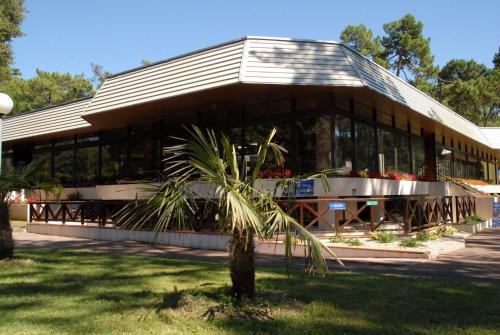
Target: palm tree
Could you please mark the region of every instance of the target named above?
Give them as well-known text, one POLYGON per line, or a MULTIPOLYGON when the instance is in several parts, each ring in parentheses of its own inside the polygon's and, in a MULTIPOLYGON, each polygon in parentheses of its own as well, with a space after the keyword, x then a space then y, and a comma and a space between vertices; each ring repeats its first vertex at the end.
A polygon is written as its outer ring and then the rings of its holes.
MULTIPOLYGON (((293 192, 289 192, 288 205, 280 206, 276 200, 277 195, 282 193, 284 189, 294 190, 295 178, 283 179, 272 192, 256 186, 256 181, 263 165, 270 160, 280 166, 284 163, 283 153, 285 149, 272 142, 277 130, 273 128, 258 150, 256 164, 250 177, 245 176, 247 168, 244 162, 240 167, 235 147, 223 133, 218 138, 213 130, 203 131, 194 126, 188 132, 190 139, 179 139, 181 144, 164 149, 167 155, 165 173, 166 181, 161 184, 147 187, 142 195, 118 212, 117 220, 122 226, 137 229, 152 223, 156 232, 172 229, 190 229, 193 218, 197 212, 215 206, 217 210, 217 223, 220 230, 232 236, 229 246, 230 264, 230 274, 232 282, 232 295, 239 299, 244 296, 252 298, 254 294, 255 276, 254 237, 269 239, 278 234, 284 234, 285 256, 287 266, 292 256, 292 243, 298 239, 305 244, 308 270, 324 274, 327 270, 327 265, 321 254, 322 247, 336 258, 334 254, 317 238, 297 222, 286 208, 293 209, 293 192)), ((324 174, 310 175, 309 178, 323 177, 325 181, 324 174)))
POLYGON ((13 258, 14 252, 14 243, 12 235, 12 230, 9 218, 9 204, 13 197, 13 192, 29 191, 38 190, 39 192, 43 191, 46 193, 54 193, 58 198, 62 189, 57 180, 46 176, 42 173, 45 160, 35 160, 22 169, 18 169, 12 168, 8 170, 0 176, 0 260, 13 258))

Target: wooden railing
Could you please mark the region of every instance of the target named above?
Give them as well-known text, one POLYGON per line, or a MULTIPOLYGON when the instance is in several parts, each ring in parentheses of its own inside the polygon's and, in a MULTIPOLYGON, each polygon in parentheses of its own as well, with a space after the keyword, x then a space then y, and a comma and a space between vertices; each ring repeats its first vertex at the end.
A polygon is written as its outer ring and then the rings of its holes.
POLYGON ((343 233, 348 229, 355 230, 374 231, 385 225, 390 224, 398 226, 406 233, 444 224, 458 222, 461 218, 476 214, 475 197, 451 196, 436 197, 422 196, 403 196, 405 197, 375 198, 350 198, 300 199, 296 200, 292 209, 293 214, 304 227, 311 228, 321 224, 334 231, 338 234, 343 233), (345 209, 335 209, 335 204, 345 204, 345 209), (453 205, 455 200, 455 210, 453 205))
MULTIPOLYGON (((393 225, 407 233, 447 223, 453 223, 458 222, 465 217, 476 214, 475 198, 470 196, 446 196, 440 197, 418 196, 402 196, 398 197, 348 198, 299 199, 295 200, 289 209, 286 201, 282 202, 283 207, 290 211, 305 228, 312 228, 321 225, 340 234, 349 230, 371 232, 387 225, 393 225), (342 209, 334 208, 334 204, 344 205, 342 209)), ((52 222, 65 223, 70 222, 83 224, 92 223, 102 227, 108 224, 114 224, 113 215, 126 204, 126 201, 94 200, 85 201, 63 201, 59 202, 51 201, 33 203, 29 205, 29 215, 30 221, 43 222, 47 223, 52 222)), ((213 221, 218 210, 214 209, 209 217, 195 216, 193 224, 193 229, 209 228, 217 224, 213 221)), ((152 226, 143 227, 149 230, 152 226)))
POLYGON ((112 217, 115 212, 124 206, 125 201, 104 200, 89 200, 85 201, 63 201, 59 202, 51 201, 38 202, 29 204, 29 217, 30 221, 45 222, 59 222, 63 223, 70 222, 80 222, 82 225, 86 223, 93 223, 103 227, 107 223, 113 223, 112 217))

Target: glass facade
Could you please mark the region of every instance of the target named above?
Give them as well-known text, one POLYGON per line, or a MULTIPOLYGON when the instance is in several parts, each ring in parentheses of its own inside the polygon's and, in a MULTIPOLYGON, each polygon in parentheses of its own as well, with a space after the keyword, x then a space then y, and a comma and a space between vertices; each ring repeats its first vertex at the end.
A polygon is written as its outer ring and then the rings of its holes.
MULTIPOLYGON (((224 132, 235 145, 240 162, 246 162, 246 174, 250 173, 255 164, 258 147, 273 127, 279 129, 273 141, 286 149, 284 166, 277 166, 270 160, 262 167, 272 174, 306 174, 336 167, 347 173, 351 170, 374 172, 384 174, 394 171, 426 176, 426 154, 429 155, 428 144, 422 136, 417 135, 414 126, 341 96, 329 94, 292 99, 286 99, 258 105, 224 109, 200 113, 187 120, 188 116, 184 115, 182 121, 157 121, 125 127, 30 144, 32 158, 45 158, 44 173, 58 178, 66 186, 91 186, 97 184, 112 184, 130 181, 155 181, 161 178, 163 153, 162 148, 179 142, 174 137, 185 137, 185 131, 182 126, 193 123, 224 132)), ((479 157, 479 149, 460 145, 457 150, 449 140, 435 145, 435 160, 438 175, 495 180, 495 164, 488 155, 479 157)), ((16 165, 16 148, 5 147, 3 161, 5 167, 16 165)))

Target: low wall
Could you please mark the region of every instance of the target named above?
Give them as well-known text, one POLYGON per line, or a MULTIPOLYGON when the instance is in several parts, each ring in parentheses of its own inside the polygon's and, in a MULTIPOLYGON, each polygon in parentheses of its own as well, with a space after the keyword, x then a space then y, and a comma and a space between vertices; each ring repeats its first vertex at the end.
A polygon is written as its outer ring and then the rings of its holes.
MULTIPOLYGON (((364 196, 415 195, 443 196, 456 195, 471 195, 451 182, 400 181, 383 179, 359 178, 338 178, 328 178, 328 182, 330 187, 330 191, 326 191, 321 180, 317 179, 314 182, 314 188, 312 194, 307 195, 316 197, 349 196, 364 196)), ((83 199, 118 200, 131 200, 136 198, 147 185, 143 184, 118 184, 114 185, 98 185, 94 187, 74 188, 65 188, 62 195, 63 200, 71 193, 78 191, 83 199)), ((255 187, 269 190, 273 190, 277 181, 276 179, 261 179, 256 182, 255 187)), ((209 184, 200 182, 195 186, 198 194, 210 193, 212 189, 209 184)), ((31 194, 31 196, 38 198, 38 194, 31 194)))
POLYGON ((27 204, 13 204, 9 205, 9 218, 12 220, 25 221, 29 221, 29 209, 27 204))
POLYGON ((229 236, 218 234, 212 234, 185 232, 163 232, 157 233, 150 231, 136 231, 124 230, 113 228, 104 228, 75 225, 49 224, 29 223, 26 230, 31 233, 60 236, 73 237, 110 241, 135 241, 165 245, 169 245, 190 248, 213 250, 227 250, 227 245, 229 241, 229 236))
POLYGON ((493 223, 492 220, 485 220, 487 221, 480 222, 473 224, 455 224, 453 225, 457 230, 466 232, 474 234, 488 228, 491 228, 493 223))

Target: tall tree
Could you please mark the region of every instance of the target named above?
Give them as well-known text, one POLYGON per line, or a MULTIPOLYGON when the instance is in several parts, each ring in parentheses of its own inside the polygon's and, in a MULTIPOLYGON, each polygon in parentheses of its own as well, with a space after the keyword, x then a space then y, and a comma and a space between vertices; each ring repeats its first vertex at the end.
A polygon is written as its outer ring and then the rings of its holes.
POLYGON ((13 72, 17 72, 16 70, 11 68, 13 60, 13 53, 11 43, 14 38, 22 36, 21 25, 24 19, 25 8, 24 7, 24 0, 2 0, 0 3, 0 83, 9 78, 13 72))
POLYGON ((101 87, 104 82, 108 77, 112 75, 113 74, 109 71, 105 70, 103 66, 98 64, 90 63, 91 69, 93 74, 92 81, 97 89, 101 87))
POLYGON ((498 49, 498 50, 495 54, 493 60, 494 68, 496 69, 500 68, 500 45, 498 49))
POLYGON ((13 114, 15 113, 37 109, 73 100, 93 94, 93 86, 91 82, 85 78, 83 74, 79 75, 72 75, 68 73, 48 72, 37 69, 35 78, 25 80, 17 76, 10 79, 0 85, 0 89, 12 97, 15 102, 13 114))
POLYGON ((480 64, 473 60, 456 59, 452 59, 441 69, 439 73, 439 77, 442 81, 446 82, 450 82, 459 79, 465 81, 476 79, 487 74, 489 70, 484 64, 480 64))
POLYGON ((433 64, 434 58, 430 50, 430 39, 423 36, 423 23, 419 21, 411 14, 407 14, 400 19, 382 25, 387 36, 383 36, 381 42, 383 49, 383 55, 388 63, 390 69, 394 70, 398 77, 402 72, 406 79, 410 80, 409 73, 416 77, 428 78, 436 74, 436 69, 433 64))
POLYGON ((341 32, 340 37, 341 42, 350 47, 356 50, 364 56, 366 56, 370 58, 374 61, 387 68, 387 63, 384 59, 380 57, 382 50, 380 39, 379 37, 374 37, 372 30, 365 25, 361 24, 362 25, 349 25, 341 32))

